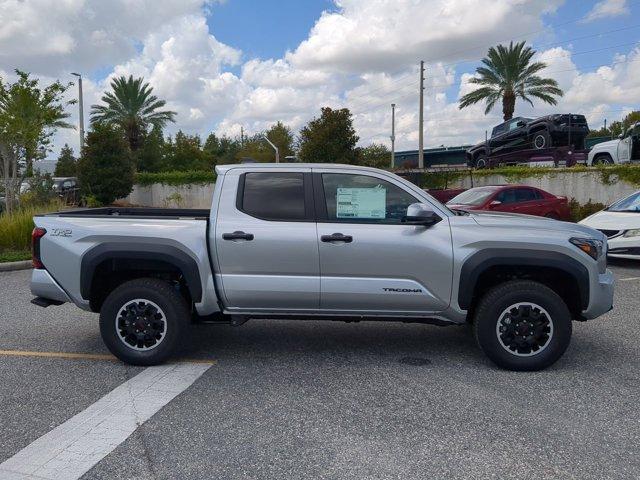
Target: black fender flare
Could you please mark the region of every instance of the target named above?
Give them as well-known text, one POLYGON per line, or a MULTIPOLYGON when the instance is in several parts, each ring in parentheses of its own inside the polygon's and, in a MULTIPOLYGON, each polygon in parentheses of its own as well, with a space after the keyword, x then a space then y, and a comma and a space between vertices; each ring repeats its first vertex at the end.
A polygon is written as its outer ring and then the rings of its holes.
POLYGON ((489 248, 478 252, 467 258, 461 268, 458 296, 458 305, 465 310, 471 306, 473 295, 478 279, 483 272, 492 267, 499 266, 548 267, 563 271, 571 276, 576 282, 579 292, 581 307, 584 311, 588 306, 589 300, 589 273, 587 269, 582 263, 568 255, 552 251, 525 249, 509 249, 489 248))
POLYGON ((198 265, 195 259, 175 246, 163 244, 149 243, 115 242, 106 242, 92 248, 83 254, 81 261, 80 284, 80 291, 83 298, 88 300, 90 296, 94 274, 97 267, 105 261, 112 261, 116 270, 129 270, 133 268, 126 268, 126 262, 137 263, 145 263, 161 262, 171 265, 179 270, 184 278, 192 299, 196 303, 202 300, 202 287, 198 265))

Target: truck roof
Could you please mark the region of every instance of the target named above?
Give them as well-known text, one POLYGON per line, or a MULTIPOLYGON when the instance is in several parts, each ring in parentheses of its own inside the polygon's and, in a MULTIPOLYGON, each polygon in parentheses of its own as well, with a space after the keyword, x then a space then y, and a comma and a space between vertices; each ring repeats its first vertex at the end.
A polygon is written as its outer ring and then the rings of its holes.
POLYGON ((379 171, 381 170, 375 168, 357 165, 341 164, 335 163, 306 163, 290 162, 288 163, 263 163, 241 164, 232 164, 216 165, 215 170, 217 174, 223 174, 232 169, 241 169, 250 170, 258 168, 262 168, 285 169, 294 167, 295 168, 334 168, 360 170, 379 171))

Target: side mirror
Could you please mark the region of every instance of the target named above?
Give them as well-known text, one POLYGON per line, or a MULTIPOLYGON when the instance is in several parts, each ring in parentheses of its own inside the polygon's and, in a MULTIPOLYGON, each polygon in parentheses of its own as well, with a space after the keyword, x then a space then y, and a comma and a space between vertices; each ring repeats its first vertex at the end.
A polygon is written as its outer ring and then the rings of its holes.
POLYGON ((517 127, 522 127, 526 125, 526 122, 523 121, 519 121, 516 123, 517 127))
POLYGON ((495 208, 501 205, 502 203, 503 202, 496 200, 494 200, 490 202, 489 205, 490 208, 495 208))
POLYGON ((622 133, 620 134, 619 134, 617 138, 622 139, 624 138, 624 134, 622 133))
POLYGON ((420 203, 413 203, 407 209, 407 215, 401 219, 403 224, 421 226, 429 227, 437 223, 443 219, 430 209, 427 205, 420 203))

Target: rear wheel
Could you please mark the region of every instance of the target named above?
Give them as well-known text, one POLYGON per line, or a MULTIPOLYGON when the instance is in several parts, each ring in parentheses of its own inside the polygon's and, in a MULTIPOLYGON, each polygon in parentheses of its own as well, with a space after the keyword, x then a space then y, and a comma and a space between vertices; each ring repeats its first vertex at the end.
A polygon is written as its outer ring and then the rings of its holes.
POLYGON ((155 365, 163 362, 172 355, 188 325, 189 313, 185 300, 171 285, 164 281, 151 278, 144 278, 126 282, 114 290, 103 303, 100 315, 100 329, 103 340, 111 352, 122 361, 135 365, 155 365))
POLYGON ((533 135, 532 144, 535 149, 540 149, 549 148, 551 145, 551 138, 549 134, 546 130, 535 132, 533 135))
POLYGON ((479 302, 474 319, 475 335, 480 348, 497 365, 508 370, 525 371, 541 370, 551 365, 561 357, 569 345, 572 331, 571 316, 566 304, 553 290, 537 282, 525 280, 514 280, 498 285, 485 294, 479 302))

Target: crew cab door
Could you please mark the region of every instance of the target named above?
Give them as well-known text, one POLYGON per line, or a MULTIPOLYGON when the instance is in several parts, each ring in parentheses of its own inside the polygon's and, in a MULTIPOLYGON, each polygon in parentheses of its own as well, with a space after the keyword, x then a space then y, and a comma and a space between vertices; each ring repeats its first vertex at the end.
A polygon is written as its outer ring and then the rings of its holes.
POLYGON ((425 313, 442 311, 448 307, 450 301, 452 277, 452 243, 448 217, 440 212, 442 220, 430 227, 406 225, 401 222, 410 204, 429 202, 391 176, 376 172, 354 173, 338 169, 313 169, 321 280, 320 306, 324 311, 332 311, 377 314, 425 313))
POLYGON ((218 285, 221 285, 227 310, 273 311, 282 310, 317 310, 319 306, 320 279, 316 227, 313 209, 312 185, 310 169, 292 167, 286 170, 263 168, 250 171, 230 169, 224 176, 222 189, 215 221, 215 267, 218 285))

